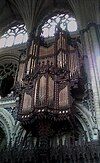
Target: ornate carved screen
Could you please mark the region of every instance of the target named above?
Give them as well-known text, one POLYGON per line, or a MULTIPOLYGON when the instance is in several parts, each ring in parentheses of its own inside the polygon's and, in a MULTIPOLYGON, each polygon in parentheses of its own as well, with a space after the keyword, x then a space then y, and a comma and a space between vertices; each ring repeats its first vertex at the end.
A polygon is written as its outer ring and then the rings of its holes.
POLYGON ((45 42, 44 39, 40 38, 35 38, 32 43, 29 54, 27 58, 25 73, 25 76, 23 80, 23 89, 20 106, 20 110, 19 112, 20 118, 24 119, 24 120, 34 115, 39 116, 43 116, 47 114, 55 115, 59 118, 67 116, 72 112, 73 104, 73 99, 71 95, 71 88, 73 84, 77 85, 81 74, 82 58, 80 54, 78 49, 77 42, 73 42, 67 32, 64 32, 60 29, 58 29, 54 37, 52 42, 45 42))

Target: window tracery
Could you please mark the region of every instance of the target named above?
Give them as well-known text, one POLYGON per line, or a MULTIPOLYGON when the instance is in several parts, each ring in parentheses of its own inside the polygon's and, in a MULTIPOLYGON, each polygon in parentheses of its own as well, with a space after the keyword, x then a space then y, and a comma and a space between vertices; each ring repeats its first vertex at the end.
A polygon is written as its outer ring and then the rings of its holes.
POLYGON ((5 65, 0 65, 0 93, 1 97, 5 97, 6 96, 11 92, 11 88, 13 87, 15 74, 16 74, 17 66, 17 64, 7 63, 3 64, 5 65))
POLYGON ((0 48, 7 47, 9 47, 13 45, 24 43, 26 42, 28 37, 26 28, 24 24, 20 25, 17 25, 12 27, 6 32, 5 33, 1 38, 0 41, 0 48))
POLYGON ((8 63, 3 64, 5 65, 0 65, 0 78, 3 79, 6 77, 8 76, 6 75, 15 75, 17 69, 17 65, 16 64, 8 63))
POLYGON ((71 17, 67 14, 57 14, 57 15, 52 17, 46 21, 44 25, 42 27, 42 31, 41 36, 45 37, 45 38, 49 37, 53 37, 55 33, 56 26, 59 26, 63 29, 61 30, 66 30, 66 28, 69 32, 73 32, 77 31, 77 24, 75 18, 71 17))

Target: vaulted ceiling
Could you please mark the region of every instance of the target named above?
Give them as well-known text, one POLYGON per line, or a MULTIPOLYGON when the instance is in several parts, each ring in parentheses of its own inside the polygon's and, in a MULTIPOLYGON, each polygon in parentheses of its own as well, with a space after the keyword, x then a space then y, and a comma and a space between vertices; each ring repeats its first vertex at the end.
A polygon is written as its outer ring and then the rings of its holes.
POLYGON ((5 30, 5 26, 6 28, 11 22, 15 21, 18 16, 19 18, 19 15, 16 9, 14 7, 14 10, 12 10, 13 6, 12 5, 9 1, 10 0, 0 0, 0 35, 2 31, 3 32, 5 30))
MULTIPOLYGON (((6 30, 8 26, 12 25, 12 23, 15 23, 19 21, 22 21, 22 18, 20 13, 14 4, 14 2, 17 0, 0 0, 0 35, 2 35, 5 30, 6 30)), ((61 8, 64 9, 62 8, 69 10, 71 10, 71 8, 67 1, 68 0, 46 0, 45 6, 43 7, 43 11, 41 12, 45 12, 46 15, 46 11, 48 14, 48 11, 55 9, 61 8), (45 7, 45 11, 44 9, 45 7)), ((31 1, 36 1, 37 5, 38 8, 38 3, 42 2, 42 0, 28 0, 31 1)))

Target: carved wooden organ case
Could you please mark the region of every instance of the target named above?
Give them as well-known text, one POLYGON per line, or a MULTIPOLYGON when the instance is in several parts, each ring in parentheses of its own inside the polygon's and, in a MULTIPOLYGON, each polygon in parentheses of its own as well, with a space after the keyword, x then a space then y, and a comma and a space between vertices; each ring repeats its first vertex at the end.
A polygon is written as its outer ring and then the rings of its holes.
POLYGON ((23 89, 22 88, 21 99, 19 109, 19 116, 21 120, 27 120, 33 116, 33 115, 40 118, 44 116, 50 115, 53 117, 58 119, 65 118, 69 117, 73 113, 74 109, 73 108, 73 104, 74 100, 71 94, 71 91, 72 87, 77 87, 79 78, 81 77, 82 57, 76 42, 72 43, 71 39, 68 33, 63 31, 60 29, 58 29, 53 39, 53 41, 46 41, 40 37, 36 38, 32 41, 32 44, 29 53, 27 57, 24 74, 22 85, 23 89))

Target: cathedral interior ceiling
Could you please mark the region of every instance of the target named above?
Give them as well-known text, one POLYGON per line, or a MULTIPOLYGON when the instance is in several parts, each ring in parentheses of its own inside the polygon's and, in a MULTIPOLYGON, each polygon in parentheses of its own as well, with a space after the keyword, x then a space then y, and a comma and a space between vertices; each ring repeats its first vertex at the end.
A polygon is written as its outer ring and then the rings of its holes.
MULTIPOLYGON (((15 25, 17 21, 18 22, 22 21, 21 15, 20 14, 16 7, 14 6, 13 2, 17 2, 13 0, 0 0, 0 35, 2 35, 7 29, 10 26, 15 23, 15 25)), ((61 8, 62 9, 69 10, 67 11, 71 10, 71 8, 66 0, 50 0, 52 1, 46 0, 45 6, 43 6, 43 9, 41 12, 44 18, 44 13, 44 12, 48 12, 46 13, 45 14, 46 14, 49 12, 48 11, 57 9, 61 8), (44 10, 45 7, 46 10, 44 10), (65 7, 66 5, 66 9, 65 7)), ((40 3, 43 5, 45 4, 40 2, 42 2, 42 0, 38 0, 34 3, 40 3)), ((33 0, 30 0, 30 4, 31 2, 33 0)), ((38 4, 35 5, 38 6, 38 4)), ((23 1, 24 3, 24 0, 23 1)), ((42 6, 41 7, 42 9, 42 6)))

